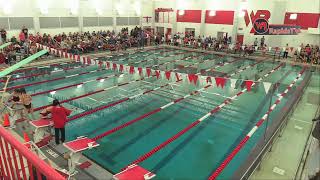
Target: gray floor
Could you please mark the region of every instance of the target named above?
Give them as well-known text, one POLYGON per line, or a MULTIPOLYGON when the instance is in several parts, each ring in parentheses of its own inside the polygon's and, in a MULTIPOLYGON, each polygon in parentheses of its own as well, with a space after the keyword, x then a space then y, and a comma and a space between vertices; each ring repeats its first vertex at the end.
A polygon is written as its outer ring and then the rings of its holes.
POLYGON ((289 121, 289 122, 282 135, 277 141, 274 145, 271 152, 267 153, 262 162, 259 170, 256 170, 250 178, 254 180, 282 180, 294 179, 296 172, 303 154, 305 145, 308 139, 308 136, 312 128, 312 124, 311 120, 315 117, 315 114, 320 103, 320 76, 319 72, 312 76, 311 81, 298 105, 289 121))

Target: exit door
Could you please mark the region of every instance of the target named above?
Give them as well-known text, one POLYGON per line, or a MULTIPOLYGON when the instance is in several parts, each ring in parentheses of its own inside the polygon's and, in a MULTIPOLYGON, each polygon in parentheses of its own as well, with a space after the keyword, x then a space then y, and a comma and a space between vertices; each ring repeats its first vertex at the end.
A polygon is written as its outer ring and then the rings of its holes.
POLYGON ((237 38, 237 42, 241 44, 242 45, 244 41, 244 35, 239 35, 238 33, 237 38))

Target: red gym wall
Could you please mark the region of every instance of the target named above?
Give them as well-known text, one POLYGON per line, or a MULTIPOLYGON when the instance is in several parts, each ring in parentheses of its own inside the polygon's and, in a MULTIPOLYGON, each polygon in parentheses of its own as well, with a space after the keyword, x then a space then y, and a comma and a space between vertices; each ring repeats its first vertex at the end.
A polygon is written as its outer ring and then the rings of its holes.
POLYGON ((209 16, 210 10, 206 10, 205 21, 205 23, 210 24, 218 24, 229 25, 233 25, 234 17, 234 11, 216 11, 215 14, 216 12, 215 16, 209 16))
POLYGON ((182 22, 197 23, 201 23, 201 10, 184 10, 184 15, 179 15, 179 11, 177 11, 177 22, 182 22))
POLYGON ((314 28, 318 28, 319 21, 320 15, 320 14, 312 13, 301 13, 287 12, 285 15, 284 24, 291 24, 299 26, 301 26, 302 29, 314 28), (297 14, 297 19, 292 20, 290 17, 291 14, 297 14))

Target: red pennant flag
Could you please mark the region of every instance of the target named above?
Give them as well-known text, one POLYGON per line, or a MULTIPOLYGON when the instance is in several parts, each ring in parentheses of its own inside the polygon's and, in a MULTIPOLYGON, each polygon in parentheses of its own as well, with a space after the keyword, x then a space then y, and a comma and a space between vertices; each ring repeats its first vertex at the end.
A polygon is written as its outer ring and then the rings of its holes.
POLYGON ((80 55, 77 55, 77 61, 80 62, 80 55))
POLYGON ((140 76, 142 75, 142 67, 138 67, 138 71, 140 76))
POLYGON ((171 75, 171 71, 166 71, 165 74, 167 80, 169 80, 171 75))
POLYGON ((119 71, 122 72, 123 72, 124 66, 123 68, 123 64, 120 64, 119 71))
POLYGON ((134 74, 135 70, 134 71, 134 66, 130 66, 129 72, 130 74, 134 74))
POLYGON ((149 78, 151 74, 151 69, 149 68, 146 69, 147 75, 149 78))
POLYGON ((75 56, 77 55, 73 54, 73 60, 77 59, 76 58, 75 56))
POLYGON ((68 58, 68 54, 69 53, 65 52, 65 58, 68 58))
POLYGON ((221 86, 221 88, 223 88, 225 84, 226 80, 225 78, 220 77, 216 77, 215 79, 217 87, 221 86))
POLYGON ((198 79, 198 75, 195 75, 194 73, 193 77, 193 81, 196 86, 198 79))
POLYGON ((83 57, 83 64, 86 64, 86 57, 83 57))
POLYGON ((107 69, 110 69, 110 62, 106 62, 106 65, 107 69))
POLYGON ((160 71, 155 70, 157 71, 155 71, 157 79, 159 79, 160 75, 160 71))
POLYGON ((188 78, 190 83, 193 82, 193 78, 194 78, 193 74, 188 74, 188 78))
POLYGON ((247 80, 245 81, 246 85, 248 91, 251 91, 251 89, 253 82, 252 80, 247 80))
POLYGON ((209 83, 213 82, 211 81, 211 77, 207 77, 206 80, 207 83, 211 82, 209 83))
POLYGON ((175 73, 176 79, 178 81, 180 81, 180 78, 178 73, 175 73))
POLYGON ((87 57, 87 63, 90 64, 91 64, 91 60, 90 57, 87 57))
POLYGON ((99 68, 102 68, 102 63, 103 65, 102 61, 99 61, 99 68))
POLYGON ((117 68, 117 64, 113 63, 113 70, 116 70, 117 68))

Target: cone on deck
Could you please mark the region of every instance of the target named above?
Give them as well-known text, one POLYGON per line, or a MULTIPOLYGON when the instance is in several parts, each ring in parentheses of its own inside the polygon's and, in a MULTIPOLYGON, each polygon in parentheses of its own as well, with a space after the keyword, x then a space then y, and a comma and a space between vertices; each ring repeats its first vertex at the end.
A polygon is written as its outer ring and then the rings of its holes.
POLYGON ((9 115, 10 114, 4 114, 3 118, 4 118, 3 126, 5 127, 9 127, 10 126, 9 115))

